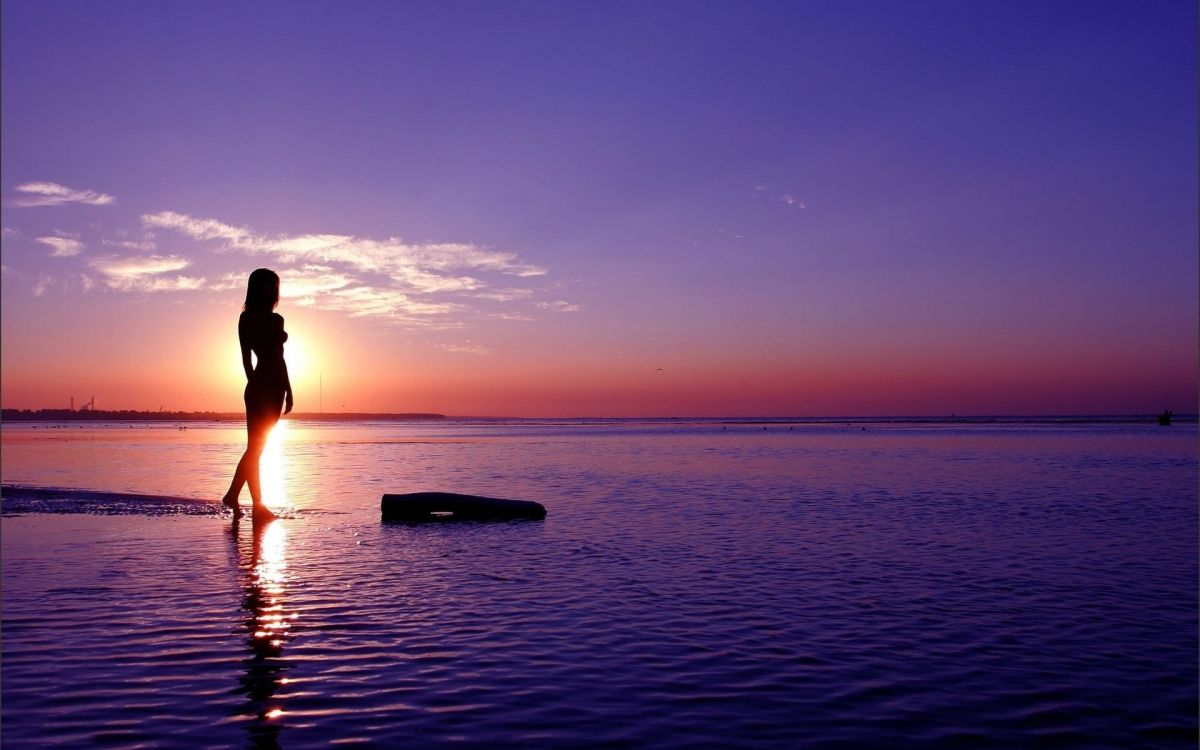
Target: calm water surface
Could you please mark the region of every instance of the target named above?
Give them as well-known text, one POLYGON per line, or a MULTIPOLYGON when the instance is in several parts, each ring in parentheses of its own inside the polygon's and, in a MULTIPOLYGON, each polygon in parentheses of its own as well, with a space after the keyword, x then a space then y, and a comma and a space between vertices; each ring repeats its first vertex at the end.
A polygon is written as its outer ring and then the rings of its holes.
POLYGON ((369 746, 864 747, 1195 747, 1197 736, 1197 439, 1195 425, 788 426, 646 423, 565 424, 369 423, 331 425, 291 422, 265 458, 268 496, 288 517, 254 533, 247 523, 235 529, 217 505, 242 446, 243 430, 230 426, 3 426, 3 483, 69 488, 50 497, 9 490, 3 500, 2 738, 5 746, 305 747, 358 742, 369 746), (378 520, 382 492, 445 490, 540 501, 550 509, 546 521, 485 524, 385 525, 378 520))

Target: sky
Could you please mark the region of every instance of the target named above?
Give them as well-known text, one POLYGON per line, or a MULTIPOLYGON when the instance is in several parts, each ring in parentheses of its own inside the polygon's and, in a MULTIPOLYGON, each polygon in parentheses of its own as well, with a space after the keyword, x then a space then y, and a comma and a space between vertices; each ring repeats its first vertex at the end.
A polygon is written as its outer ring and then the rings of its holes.
POLYGON ((983 414, 1135 414, 1198 409, 1197 14, 1195 2, 348 2, 4 2, 0 14, 0 210, 0 404, 7 408, 63 407, 95 397, 97 408, 239 411, 243 382, 235 327, 250 270, 266 266, 279 272, 297 410, 509 416, 829 416, 983 414))

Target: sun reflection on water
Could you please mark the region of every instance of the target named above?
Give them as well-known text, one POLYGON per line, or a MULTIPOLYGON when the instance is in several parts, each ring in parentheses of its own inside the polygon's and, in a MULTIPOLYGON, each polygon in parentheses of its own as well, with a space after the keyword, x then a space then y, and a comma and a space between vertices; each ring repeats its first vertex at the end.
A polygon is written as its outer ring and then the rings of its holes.
POLYGON ((287 535, 285 526, 280 520, 252 526, 248 560, 244 555, 247 550, 239 540, 238 524, 234 524, 232 532, 241 560, 245 593, 243 606, 247 613, 246 627, 249 634, 249 657, 244 660, 245 672, 239 679, 248 702, 242 713, 253 720, 247 727, 255 746, 274 746, 278 739, 280 717, 285 714, 281 704, 286 696, 279 690, 290 681, 282 675, 293 666, 283 655, 285 645, 290 640, 293 621, 299 615, 287 609, 285 598, 287 592, 288 570, 286 557, 287 535))
POLYGON ((268 632, 287 627, 283 606, 280 599, 285 590, 287 565, 284 553, 286 548, 286 532, 282 523, 272 522, 260 531, 255 529, 257 553, 254 558, 253 583, 260 594, 259 605, 255 610, 260 629, 268 632))
POLYGON ((270 432, 260 460, 260 478, 263 501, 266 506, 276 512, 290 506, 285 480, 288 464, 283 448, 286 441, 289 421, 281 419, 270 432))

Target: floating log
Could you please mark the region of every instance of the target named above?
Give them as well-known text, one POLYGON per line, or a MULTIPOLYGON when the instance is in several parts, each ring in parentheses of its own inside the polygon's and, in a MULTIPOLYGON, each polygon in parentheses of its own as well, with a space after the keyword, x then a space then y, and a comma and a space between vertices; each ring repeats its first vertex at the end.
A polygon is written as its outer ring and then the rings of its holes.
POLYGON ((383 494, 381 504, 382 520, 412 522, 458 520, 477 520, 544 519, 547 513, 545 507, 535 502, 493 498, 444 492, 418 492, 402 494, 383 494))

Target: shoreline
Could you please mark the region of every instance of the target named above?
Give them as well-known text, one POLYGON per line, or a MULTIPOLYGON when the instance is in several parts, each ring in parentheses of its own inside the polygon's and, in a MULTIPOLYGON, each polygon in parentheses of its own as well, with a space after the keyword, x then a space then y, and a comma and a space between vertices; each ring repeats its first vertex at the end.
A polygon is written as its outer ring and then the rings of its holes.
MULTIPOLYGON (((903 416, 764 417, 727 416, 723 417, 517 417, 455 416, 429 413, 316 413, 294 412, 282 418, 289 421, 340 423, 361 422, 445 422, 486 424, 570 425, 647 424, 708 425, 734 426, 738 425, 883 426, 914 425, 1113 425, 1156 424, 1157 415, 1011 415, 949 416, 927 415, 903 416)), ((0 414, 0 423, 59 424, 66 422, 99 424, 119 423, 244 422, 245 414, 238 412, 170 412, 31 410, 4 409, 0 414)), ((1174 424, 1199 424, 1200 418, 1197 414, 1176 414, 1171 418, 1174 424)))
MULTIPOLYGON (((165 421, 171 422, 190 421, 245 421, 245 412, 188 412, 176 411, 92 410, 46 409, 5 409, 0 410, 0 421, 27 422, 130 422, 165 421)), ((431 413, 328 413, 294 412, 287 418, 311 421, 439 421, 447 419, 446 415, 431 413)))

